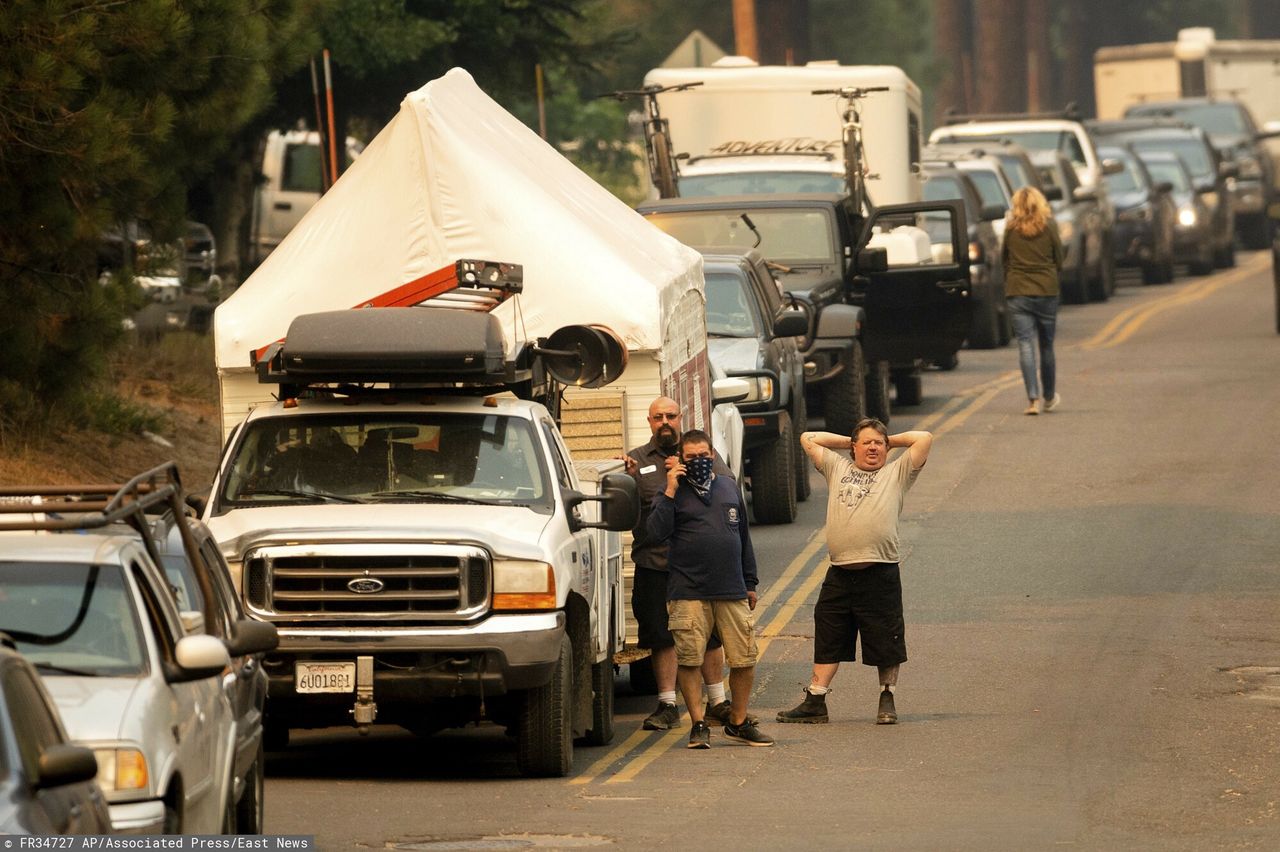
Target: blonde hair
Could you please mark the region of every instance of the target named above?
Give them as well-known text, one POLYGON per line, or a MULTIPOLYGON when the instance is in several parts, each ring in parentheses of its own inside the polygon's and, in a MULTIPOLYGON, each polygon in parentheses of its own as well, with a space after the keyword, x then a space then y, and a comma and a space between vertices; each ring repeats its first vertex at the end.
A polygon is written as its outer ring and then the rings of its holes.
POLYGON ((1025 237, 1034 237, 1044 231, 1047 226, 1052 214, 1045 196, 1036 188, 1029 186, 1018 189, 1014 194, 1007 227, 1014 230, 1025 237))

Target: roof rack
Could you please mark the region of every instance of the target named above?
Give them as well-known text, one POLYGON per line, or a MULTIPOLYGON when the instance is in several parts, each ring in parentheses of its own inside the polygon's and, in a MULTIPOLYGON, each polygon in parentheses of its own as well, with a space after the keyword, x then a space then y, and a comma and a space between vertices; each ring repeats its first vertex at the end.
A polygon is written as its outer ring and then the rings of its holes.
POLYGON ((836 160, 835 153, 828 151, 761 151, 757 152, 747 152, 716 154, 706 154, 689 156, 684 158, 691 164, 706 160, 730 158, 734 159, 757 156, 815 158, 831 161, 836 160))
POLYGON ((60 486, 0 486, 0 531, 43 531, 95 529, 123 523, 135 530, 155 565, 164 570, 152 527, 146 516, 148 512, 172 513, 188 558, 193 564, 204 601, 205 624, 212 624, 215 615, 212 606, 214 592, 209 575, 210 567, 205 564, 187 522, 183 491, 176 463, 168 462, 145 471, 122 484, 95 484, 60 486))
POLYGON ((948 125, 992 121, 1011 121, 1057 119, 1076 121, 1082 120, 1082 116, 1075 102, 1070 102, 1062 110, 1032 113, 976 113, 968 114, 960 113, 953 108, 944 113, 944 123, 948 125))
POLYGON ((1091 133, 1103 135, 1146 129, 1170 128, 1195 129, 1196 125, 1175 117, 1162 115, 1149 115, 1105 120, 1095 119, 1084 122, 1086 127, 1091 133))

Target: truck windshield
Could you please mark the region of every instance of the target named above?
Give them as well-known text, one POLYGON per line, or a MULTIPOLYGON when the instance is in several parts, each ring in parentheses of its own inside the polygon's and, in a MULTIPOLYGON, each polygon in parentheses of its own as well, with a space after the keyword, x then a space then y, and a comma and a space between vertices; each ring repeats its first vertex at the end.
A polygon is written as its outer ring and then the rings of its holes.
POLYGON ((551 498, 549 481, 536 437, 526 420, 497 414, 446 413, 372 417, 367 413, 360 415, 322 414, 261 419, 246 425, 224 477, 219 499, 223 509, 269 504, 319 502, 379 502, 447 500, 454 502, 524 505, 549 510, 551 498))
POLYGON ((1126 116, 1171 116, 1201 128, 1210 134, 1233 135, 1248 135, 1250 131, 1246 124, 1241 110, 1236 104, 1222 103, 1220 104, 1191 104, 1175 106, 1154 106, 1146 108, 1136 107, 1127 111, 1126 116))
POLYGON ((44 675, 73 674, 88 676, 137 676, 146 671, 143 634, 120 566, 111 565, 8 561, 0 562, 0 628, 15 640, 19 649, 44 675))
POLYGON ((758 320, 753 305, 753 296, 747 286, 747 282, 739 275, 722 272, 710 272, 705 274, 706 314, 707 335, 726 337, 755 338, 759 336, 758 320))
POLYGON ((780 172, 749 172, 695 175, 682 175, 679 180, 680 194, 686 197, 767 194, 810 193, 841 193, 847 191, 845 179, 843 173, 828 174, 810 171, 780 172))
POLYGON ((740 209, 733 210, 666 211, 647 214, 649 221, 681 242, 694 247, 720 246, 750 248, 756 245, 757 236, 741 218, 745 212, 761 235, 758 250, 764 257, 777 262, 832 264, 837 262, 833 229, 828 212, 818 209, 740 209))

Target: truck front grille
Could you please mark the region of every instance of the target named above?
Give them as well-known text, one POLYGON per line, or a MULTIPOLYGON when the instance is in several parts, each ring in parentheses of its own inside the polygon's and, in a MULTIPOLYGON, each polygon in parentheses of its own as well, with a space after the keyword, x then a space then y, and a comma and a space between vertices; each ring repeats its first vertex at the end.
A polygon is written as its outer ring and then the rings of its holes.
POLYGON ((489 597, 490 561, 486 552, 476 547, 447 545, 339 544, 331 545, 294 545, 265 548, 252 553, 245 563, 245 589, 250 607, 270 618, 287 621, 364 620, 428 621, 469 619, 486 609, 489 597))

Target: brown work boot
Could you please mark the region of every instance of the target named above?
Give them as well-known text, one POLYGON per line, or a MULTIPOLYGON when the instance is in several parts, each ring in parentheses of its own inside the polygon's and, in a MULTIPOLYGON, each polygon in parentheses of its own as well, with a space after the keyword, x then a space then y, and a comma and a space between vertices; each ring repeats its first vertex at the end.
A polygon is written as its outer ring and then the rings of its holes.
POLYGON ((797 723, 816 724, 827 723, 829 719, 825 702, 826 694, 815 695, 806 688, 804 701, 793 709, 779 712, 776 717, 776 721, 783 723, 797 723))

